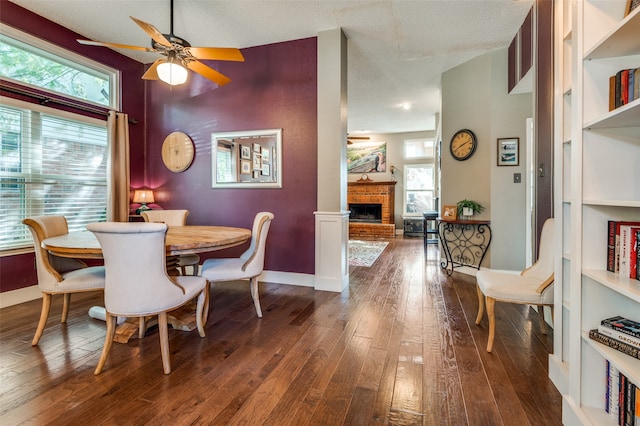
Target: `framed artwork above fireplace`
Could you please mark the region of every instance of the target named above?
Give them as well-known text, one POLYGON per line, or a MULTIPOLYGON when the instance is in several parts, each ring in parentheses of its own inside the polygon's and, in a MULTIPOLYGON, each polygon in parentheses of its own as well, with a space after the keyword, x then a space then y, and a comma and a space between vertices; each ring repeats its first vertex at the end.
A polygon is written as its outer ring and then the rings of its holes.
POLYGON ((358 142, 347 146, 347 171, 352 174, 375 173, 381 173, 386 172, 386 142, 358 142))

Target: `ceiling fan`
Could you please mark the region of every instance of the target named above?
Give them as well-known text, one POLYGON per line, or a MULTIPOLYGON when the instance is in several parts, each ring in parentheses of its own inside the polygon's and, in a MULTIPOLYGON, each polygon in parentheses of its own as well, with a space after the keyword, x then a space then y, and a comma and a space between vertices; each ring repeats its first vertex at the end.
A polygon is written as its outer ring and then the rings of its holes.
POLYGON ((351 136, 347 135, 347 144, 349 145, 354 143, 354 141, 361 140, 368 140, 371 138, 367 136, 351 136))
POLYGON ((222 86, 229 83, 231 79, 201 62, 199 60, 245 61, 242 54, 238 48, 192 47, 187 41, 173 34, 173 0, 171 0, 170 5, 171 21, 169 34, 163 34, 152 25, 131 16, 129 17, 151 37, 151 47, 145 47, 78 39, 79 44, 138 50, 158 53, 164 56, 155 61, 141 78, 148 80, 162 80, 171 85, 183 84, 187 78, 187 68, 222 86))

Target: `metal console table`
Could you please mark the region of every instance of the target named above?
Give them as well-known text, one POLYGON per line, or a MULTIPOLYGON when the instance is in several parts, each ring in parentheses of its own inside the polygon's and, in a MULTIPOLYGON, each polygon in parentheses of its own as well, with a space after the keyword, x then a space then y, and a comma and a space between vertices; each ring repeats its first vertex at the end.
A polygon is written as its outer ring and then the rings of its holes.
POLYGON ((445 260, 441 262, 441 267, 445 270, 448 275, 452 274, 455 268, 463 266, 467 266, 479 269, 491 242, 491 234, 490 221, 478 220, 445 220, 439 219, 438 224, 438 234, 445 256, 445 260))

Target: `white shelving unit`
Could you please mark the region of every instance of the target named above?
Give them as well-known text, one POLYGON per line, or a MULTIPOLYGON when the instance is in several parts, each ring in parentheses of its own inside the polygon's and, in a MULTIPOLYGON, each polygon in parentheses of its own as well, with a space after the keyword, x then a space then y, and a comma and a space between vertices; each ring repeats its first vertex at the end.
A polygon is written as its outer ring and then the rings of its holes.
POLYGON ((555 285, 556 306, 562 306, 562 314, 555 308, 554 354, 550 356, 550 377, 563 395, 563 423, 569 425, 613 425, 618 424, 605 412, 606 374, 606 359, 616 366, 635 384, 640 385, 640 361, 588 338, 588 331, 597 327, 602 319, 618 315, 640 321, 640 281, 622 277, 606 271, 607 239, 607 220, 640 220, 640 99, 609 112, 609 77, 623 69, 640 67, 640 7, 624 17, 626 0, 567 0, 556 2, 555 19, 555 160, 555 213, 557 230, 556 249, 561 255, 556 262, 555 285))

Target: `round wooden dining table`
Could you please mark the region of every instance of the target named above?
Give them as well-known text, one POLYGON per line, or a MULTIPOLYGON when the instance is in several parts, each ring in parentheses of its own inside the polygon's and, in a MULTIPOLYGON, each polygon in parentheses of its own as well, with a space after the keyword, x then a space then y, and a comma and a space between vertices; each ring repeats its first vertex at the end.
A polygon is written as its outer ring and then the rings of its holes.
MULTIPOLYGON (((167 258, 167 268, 171 276, 177 264, 177 257, 181 254, 194 254, 225 249, 240 245, 251 239, 251 230, 242 228, 218 226, 178 226, 174 227, 168 227, 165 242, 167 258)), ((94 234, 89 231, 79 231, 48 238, 42 240, 42 247, 52 254, 62 257, 89 259, 102 259, 103 255, 98 241, 94 234)), ((185 306, 171 313, 168 317, 168 323, 175 329, 190 331, 195 328, 195 307, 185 306)), ((129 320, 118 325, 114 341, 121 343, 125 343, 135 336, 139 326, 136 321, 129 320)), ((90 309, 89 315, 94 318, 104 320, 105 316, 105 307, 95 306, 90 309)))
MULTIPOLYGON (((186 254, 193 254, 226 249, 243 244, 251 238, 251 230, 243 228, 216 226, 177 226, 168 228, 165 241, 167 256, 186 254)), ((94 234, 88 231, 79 231, 44 239, 41 246, 55 256, 88 259, 102 259, 102 252, 99 244, 94 234)))

